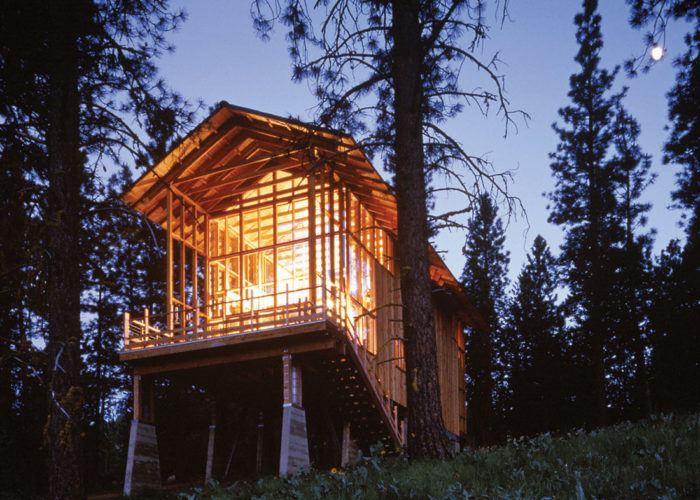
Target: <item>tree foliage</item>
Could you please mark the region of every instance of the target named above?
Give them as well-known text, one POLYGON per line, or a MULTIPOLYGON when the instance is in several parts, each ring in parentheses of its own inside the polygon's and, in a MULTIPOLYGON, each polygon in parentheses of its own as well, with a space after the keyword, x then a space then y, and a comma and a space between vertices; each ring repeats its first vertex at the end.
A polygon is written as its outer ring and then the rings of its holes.
POLYGON ((480 199, 479 207, 468 223, 467 237, 463 251, 466 260, 461 280, 488 328, 467 327, 465 331, 466 368, 468 419, 467 426, 472 442, 477 445, 491 444, 495 439, 497 428, 494 407, 498 399, 502 399, 507 385, 507 377, 512 361, 505 347, 509 340, 506 336, 507 284, 507 268, 510 258, 504 247, 505 238, 503 225, 496 206, 490 196, 483 194, 480 199))

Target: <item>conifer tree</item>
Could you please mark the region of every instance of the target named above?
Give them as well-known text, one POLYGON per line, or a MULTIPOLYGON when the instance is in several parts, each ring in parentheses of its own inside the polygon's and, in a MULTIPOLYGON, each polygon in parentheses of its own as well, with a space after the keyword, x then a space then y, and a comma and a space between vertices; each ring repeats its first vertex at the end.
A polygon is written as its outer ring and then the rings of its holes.
POLYGON ((461 279, 461 283, 470 294, 477 309, 484 319, 487 329, 469 328, 465 330, 466 371, 467 383, 467 411, 469 438, 476 445, 484 445, 492 443, 496 437, 495 413, 494 408, 496 393, 495 381, 499 373, 503 373, 506 367, 507 360, 496 355, 504 352, 500 347, 503 341, 504 325, 503 320, 506 310, 507 267, 509 263, 509 254, 504 248, 505 237, 502 222, 498 215, 497 207, 489 195, 483 194, 479 199, 478 208, 468 223, 466 242, 463 250, 466 260, 461 279))
POLYGON ((638 142, 640 126, 618 101, 615 107, 615 117, 612 127, 614 154, 611 163, 613 178, 616 184, 617 213, 618 225, 622 235, 614 263, 617 271, 612 298, 616 310, 612 317, 614 325, 611 347, 615 361, 610 366, 617 383, 612 387, 617 396, 610 398, 622 417, 637 418, 647 416, 651 409, 646 352, 648 345, 648 336, 645 300, 649 279, 651 246, 654 234, 642 232, 647 222, 647 213, 652 205, 639 201, 645 188, 656 178, 650 174, 651 158, 642 152, 638 142))
POLYGON ((555 124, 554 129, 560 140, 556 152, 550 154, 552 171, 556 181, 556 189, 548 195, 552 203, 549 221, 564 226, 566 231, 561 258, 565 270, 564 280, 570 291, 568 305, 576 333, 574 338, 588 372, 577 391, 581 410, 587 413, 586 422, 601 425, 607 422, 606 371, 606 345, 612 334, 609 309, 614 273, 612 250, 619 242, 620 236, 616 226, 616 212, 615 187, 608 155, 612 139, 612 131, 609 125, 614 115, 615 98, 609 96, 615 73, 599 68, 600 54, 603 43, 600 28, 601 18, 597 12, 597 0, 583 0, 583 12, 575 16, 576 34, 579 50, 575 58, 581 71, 571 76, 569 96, 571 104, 558 110, 564 125, 555 124))
POLYGON ((512 360, 508 383, 511 395, 508 416, 509 431, 515 435, 531 435, 562 428, 561 415, 566 406, 563 383, 566 367, 563 358, 564 347, 562 338, 564 323, 563 311, 558 303, 556 289, 558 285, 557 264, 544 238, 538 234, 517 280, 515 292, 510 308, 510 321, 506 334, 513 349, 509 356, 512 360))
POLYGON ((81 277, 86 217, 93 204, 94 184, 100 180, 93 174, 108 162, 121 165, 129 153, 138 161, 149 149, 136 130, 168 108, 179 124, 188 117, 178 96, 167 90, 157 76, 153 60, 167 48, 163 35, 178 25, 182 18, 179 12, 170 11, 167 0, 140 2, 95 2, 91 0, 72 0, 67 2, 13 1, 4 7, 0 19, 0 65, 2 101, 1 122, 8 143, 20 144, 24 155, 38 150, 39 161, 29 165, 23 175, 31 180, 41 202, 32 210, 40 219, 36 232, 42 240, 39 266, 42 275, 43 303, 40 315, 46 323, 47 374, 43 383, 49 405, 44 434, 49 466, 49 495, 53 498, 76 498, 84 496, 83 465, 83 415, 86 396, 81 377, 82 370, 81 277), (137 126, 131 126, 128 115, 137 119, 137 126))
POLYGON ((564 226, 566 231, 561 258, 565 270, 564 281, 569 290, 567 306, 571 319, 573 355, 584 374, 574 392, 585 423, 603 425, 612 417, 620 418, 647 415, 650 409, 648 385, 646 351, 648 335, 645 331, 644 296, 651 233, 642 233, 649 205, 639 201, 644 189, 654 178, 649 175, 650 159, 638 146, 639 126, 622 105, 627 89, 613 95, 612 88, 617 68, 611 72, 600 68, 600 54, 603 44, 596 0, 584 0, 582 13, 576 16, 579 72, 571 76, 569 96, 572 103, 559 111, 565 125, 553 125, 560 141, 556 151, 550 155, 557 188, 548 196, 553 203, 549 221, 564 226))
POLYGON ((632 16, 630 22, 636 28, 648 27, 646 35, 648 45, 662 43, 672 19, 685 21, 689 29, 684 38, 686 49, 674 62, 677 72, 675 83, 667 95, 669 107, 670 135, 665 145, 664 163, 678 165, 676 190, 672 194, 677 206, 685 211, 686 240, 682 250, 678 241, 671 241, 654 266, 654 288, 652 298, 660 302, 651 304, 653 317, 652 326, 653 344, 662 351, 653 353, 654 367, 655 406, 664 410, 687 409, 699 400, 697 394, 684 392, 684 386, 674 386, 680 380, 662 367, 658 360, 671 360, 670 352, 677 356, 672 361, 676 374, 698 378, 700 365, 697 361, 700 350, 700 337, 688 330, 687 326, 700 324, 700 209, 700 115, 697 111, 700 107, 700 5, 697 1, 675 0, 629 0, 632 16), (670 296, 676 302, 670 303, 670 296))
POLYGON ((696 411, 700 400, 696 384, 690 382, 700 378, 700 347, 697 331, 693 323, 686 323, 697 291, 691 286, 692 275, 689 275, 685 266, 683 251, 679 240, 672 240, 656 259, 653 269, 650 303, 651 355, 650 380, 654 412, 679 412, 696 411))

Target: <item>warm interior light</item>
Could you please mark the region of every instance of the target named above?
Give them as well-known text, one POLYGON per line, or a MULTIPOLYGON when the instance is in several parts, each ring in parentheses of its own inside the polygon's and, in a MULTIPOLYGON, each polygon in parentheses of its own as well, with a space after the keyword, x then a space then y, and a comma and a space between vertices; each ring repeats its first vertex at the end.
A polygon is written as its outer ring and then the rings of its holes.
POLYGON ((650 54, 652 59, 655 61, 660 61, 664 54, 664 50, 663 47, 659 45, 655 45, 651 50, 650 54))

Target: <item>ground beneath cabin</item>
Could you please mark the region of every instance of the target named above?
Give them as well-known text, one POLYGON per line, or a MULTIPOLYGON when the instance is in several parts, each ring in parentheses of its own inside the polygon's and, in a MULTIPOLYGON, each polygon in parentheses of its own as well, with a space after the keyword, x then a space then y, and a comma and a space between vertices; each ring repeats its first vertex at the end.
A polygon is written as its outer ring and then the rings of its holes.
POLYGON ((268 478, 252 483, 237 483, 226 486, 213 484, 206 488, 191 488, 184 491, 149 495, 148 498, 227 499, 251 498, 266 499, 282 499, 433 498, 446 499, 469 498, 613 498, 700 498, 700 414, 682 416, 663 416, 632 424, 622 424, 592 432, 575 432, 559 437, 545 435, 530 439, 514 440, 503 446, 475 451, 468 450, 445 462, 408 462, 395 458, 369 457, 348 471, 314 472, 285 479, 268 478))

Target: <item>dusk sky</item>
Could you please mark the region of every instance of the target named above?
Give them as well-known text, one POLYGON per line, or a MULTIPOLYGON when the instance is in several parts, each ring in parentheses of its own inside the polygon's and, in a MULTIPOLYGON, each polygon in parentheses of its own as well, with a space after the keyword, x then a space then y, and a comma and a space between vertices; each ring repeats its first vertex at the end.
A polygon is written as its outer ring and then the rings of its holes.
MULTIPOLYGON (((487 60, 497 50, 504 63, 499 69, 506 77, 506 91, 512 107, 525 110, 532 117, 526 126, 520 121, 517 135, 513 129, 504 140, 504 122, 494 113, 486 119, 474 108, 469 108, 449 125, 449 129, 471 154, 488 155, 496 171, 515 170, 510 192, 522 199, 530 225, 521 217, 509 221, 507 229, 507 247, 511 254, 511 278, 517 275, 535 236, 541 233, 556 251, 562 239, 561 229, 548 223, 547 199, 541 193, 553 189, 554 183, 550 173, 548 153, 555 149, 558 140, 550 125, 558 119, 557 110, 568 103, 569 75, 579 70, 573 59, 576 52, 573 18, 581 6, 579 1, 567 0, 510 1, 510 19, 502 27, 489 16, 492 28, 482 51, 487 60)), ((169 39, 177 47, 174 54, 165 56, 160 62, 161 72, 169 85, 191 101, 202 99, 208 107, 224 99, 234 104, 284 116, 291 115, 311 121, 315 103, 307 85, 292 83, 290 64, 282 29, 278 29, 268 43, 256 37, 251 21, 249 1, 219 0, 181 3, 189 17, 181 29, 169 39)), ((669 208, 677 168, 661 163, 662 148, 667 136, 667 101, 665 95, 674 83, 675 71, 671 62, 683 49, 682 36, 687 27, 677 23, 670 25, 666 40, 667 55, 647 73, 631 80, 621 71, 615 87, 630 86, 626 108, 642 124, 641 145, 653 158, 652 170, 658 174, 655 184, 647 189, 644 198, 653 204, 649 226, 657 229, 656 250, 665 247, 669 239, 683 235, 678 225, 682 213, 669 208)), ((644 50, 643 35, 628 26, 629 9, 623 0, 601 0, 605 46, 602 53, 604 67, 609 68, 644 50)), ((453 273, 459 277, 463 265, 462 248, 465 233, 453 230, 439 235, 436 242, 453 273)), ((463 200, 441 200, 440 206, 459 205, 463 200)), ((475 78, 472 67, 463 72, 464 80, 475 78)))

